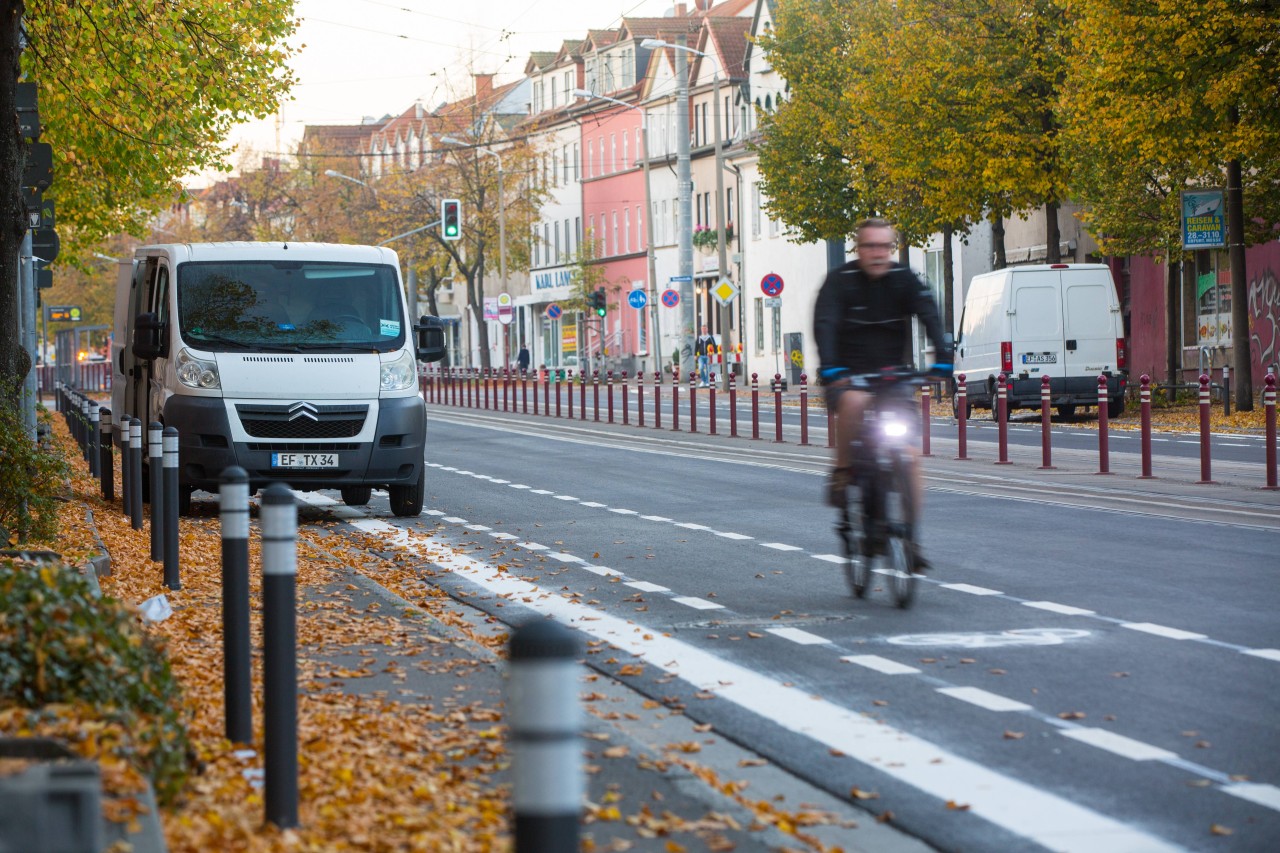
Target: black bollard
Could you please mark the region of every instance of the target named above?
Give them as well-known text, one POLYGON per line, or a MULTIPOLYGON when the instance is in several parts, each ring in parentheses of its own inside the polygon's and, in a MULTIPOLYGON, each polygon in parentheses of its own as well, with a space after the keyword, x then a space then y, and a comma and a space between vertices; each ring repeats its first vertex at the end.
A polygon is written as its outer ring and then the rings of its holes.
POLYGON ((232 743, 249 744, 252 740, 250 616, 249 595, 249 485, 247 473, 242 467, 232 466, 222 472, 220 494, 221 549, 224 650, 224 693, 226 738, 232 743))
POLYGON ((130 498, 128 511, 132 529, 137 530, 143 530, 143 514, 142 507, 143 503, 142 460, 142 421, 135 417, 130 419, 129 430, 130 465, 130 498))
POLYGON ((262 543, 263 659, 264 707, 265 818, 282 830, 298 825, 297 698, 296 639, 296 543, 297 513, 295 501, 287 486, 275 483, 264 491, 261 505, 262 543))
POLYGON ((101 491, 103 500, 109 502, 114 500, 114 465, 113 456, 112 413, 109 408, 102 407, 99 412, 100 416, 99 426, 100 430, 99 441, 99 451, 100 455, 99 472, 101 479, 101 491))
MULTIPOLYGON (((169 589, 176 590, 181 588, 179 558, 178 493, 179 489, 178 466, 178 430, 174 427, 166 427, 163 431, 163 460, 162 495, 159 499, 159 504, 163 509, 163 535, 164 582, 169 589)), ((157 523, 157 493, 153 492, 152 510, 153 514, 153 525, 157 523)))
POLYGON ((81 446, 82 454, 87 462, 89 454, 88 441, 88 431, 90 400, 86 397, 81 397, 78 406, 79 419, 77 427, 77 438, 81 446))
POLYGON ((91 476, 97 478, 100 474, 100 451, 99 447, 100 427, 100 405, 95 401, 91 401, 89 411, 89 419, 87 437, 87 458, 89 463, 91 476))
POLYGON ((513 633, 509 645, 510 671, 507 702, 512 744, 512 801, 515 818, 514 847, 516 853, 573 853, 579 849, 579 822, 584 798, 584 775, 581 763, 581 712, 578 700, 579 676, 576 660, 580 653, 576 634, 551 620, 540 619, 524 624, 513 633))
POLYGON ((162 439, 164 427, 161 423, 155 421, 148 423, 146 448, 148 463, 150 506, 150 559, 158 562, 164 559, 163 540, 164 533, 163 514, 163 448, 162 439))

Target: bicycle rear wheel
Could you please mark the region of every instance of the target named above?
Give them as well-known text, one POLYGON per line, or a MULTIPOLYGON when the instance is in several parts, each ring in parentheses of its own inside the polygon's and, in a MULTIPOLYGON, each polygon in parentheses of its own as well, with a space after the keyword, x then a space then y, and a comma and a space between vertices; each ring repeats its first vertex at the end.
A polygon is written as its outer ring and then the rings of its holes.
POLYGON ((850 509, 847 504, 841 511, 841 521, 838 527, 844 547, 844 557, 843 570, 852 595, 858 598, 864 597, 869 585, 870 577, 870 558, 865 553, 865 536, 862 524, 850 518, 850 509))
POLYGON ((885 571, 895 603, 901 608, 908 608, 914 599, 917 580, 914 563, 914 557, 911 495, 908 463, 903 455, 895 455, 893 466, 893 475, 884 496, 884 507, 886 526, 885 571))

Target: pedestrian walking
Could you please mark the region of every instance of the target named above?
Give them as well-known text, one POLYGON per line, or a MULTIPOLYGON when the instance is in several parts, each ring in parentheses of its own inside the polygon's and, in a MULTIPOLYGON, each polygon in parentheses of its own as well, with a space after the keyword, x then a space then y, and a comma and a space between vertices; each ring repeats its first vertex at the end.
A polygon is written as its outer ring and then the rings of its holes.
POLYGON ((530 364, 530 354, 526 345, 522 344, 518 352, 517 361, 517 368, 522 375, 528 371, 530 364))
POLYGON ((715 345, 715 338, 709 334, 707 324, 702 324, 701 329, 701 334, 696 338, 694 350, 696 357, 700 387, 707 387, 709 383, 708 371, 709 367, 710 355, 715 345))

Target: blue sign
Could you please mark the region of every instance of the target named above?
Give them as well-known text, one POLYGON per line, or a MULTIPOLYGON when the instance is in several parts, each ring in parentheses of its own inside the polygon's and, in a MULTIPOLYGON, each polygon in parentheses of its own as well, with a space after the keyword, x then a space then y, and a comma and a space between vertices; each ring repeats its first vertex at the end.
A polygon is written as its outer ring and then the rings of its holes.
POLYGON ((661 296, 661 301, 663 305, 669 308, 674 308, 680 303, 680 295, 676 290, 668 289, 661 296))
POLYGON ((558 304, 552 303, 546 310, 546 316, 550 319, 554 320, 560 318, 563 312, 561 308, 558 304))
POLYGON ((1214 248, 1225 248, 1227 239, 1223 189, 1203 189, 1201 190, 1182 190, 1181 197, 1182 246, 1187 250, 1214 248))
POLYGON ((643 309, 647 303, 647 296, 644 290, 640 289, 636 289, 631 291, 628 295, 628 304, 635 309, 643 309))
POLYGON ((687 282, 692 283, 692 276, 686 275, 677 275, 669 277, 669 281, 672 282, 682 283, 687 282))
POLYGON ((775 273, 769 273, 762 278, 761 285, 762 290, 766 296, 773 297, 778 297, 783 290, 784 286, 783 279, 775 273))

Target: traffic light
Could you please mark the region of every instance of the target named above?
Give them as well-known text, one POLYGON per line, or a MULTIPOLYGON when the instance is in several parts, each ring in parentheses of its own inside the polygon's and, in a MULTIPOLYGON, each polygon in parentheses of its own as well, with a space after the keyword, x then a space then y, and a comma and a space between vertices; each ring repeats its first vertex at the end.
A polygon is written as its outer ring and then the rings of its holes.
POLYGON ((607 307, 606 294, 604 288, 598 288, 591 296, 590 304, 597 316, 604 318, 607 313, 607 307))
POLYGON ((461 236, 461 210, 460 201, 456 199, 443 199, 441 205, 442 238, 446 240, 458 240, 461 236))

